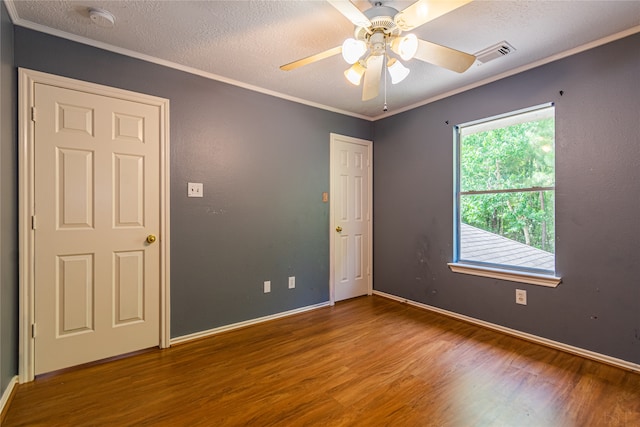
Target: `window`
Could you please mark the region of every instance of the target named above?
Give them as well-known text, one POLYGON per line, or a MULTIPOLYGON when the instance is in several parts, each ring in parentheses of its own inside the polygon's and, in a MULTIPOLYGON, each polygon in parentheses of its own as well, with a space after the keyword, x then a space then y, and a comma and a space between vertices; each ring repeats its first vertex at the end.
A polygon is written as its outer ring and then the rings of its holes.
POLYGON ((475 270, 493 271, 502 274, 506 271, 520 272, 524 276, 546 276, 555 275, 555 112, 552 103, 458 126, 456 130, 455 225, 454 265, 467 265, 475 270))

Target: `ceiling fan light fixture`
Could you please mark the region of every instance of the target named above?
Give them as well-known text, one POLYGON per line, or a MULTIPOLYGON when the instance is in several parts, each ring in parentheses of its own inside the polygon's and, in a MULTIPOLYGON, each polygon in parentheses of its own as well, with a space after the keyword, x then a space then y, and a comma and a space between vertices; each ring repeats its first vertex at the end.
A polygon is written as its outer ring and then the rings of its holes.
POLYGON ((404 66, 401 62, 394 58, 393 58, 388 61, 387 66, 388 71, 392 81, 392 84, 396 84, 402 81, 409 75, 410 71, 407 67, 404 66))
POLYGON ((366 70, 366 68, 362 66, 359 62, 356 62, 348 69, 343 73, 349 82, 356 86, 359 86, 363 76, 366 70))
POLYGON ((417 37, 413 34, 409 34, 403 37, 398 37, 394 39, 391 45, 391 49, 397 54, 404 60, 408 60, 412 59, 415 55, 417 51, 418 47, 418 41, 417 37))
POLYGON ((342 55, 345 61, 349 64, 353 64, 357 62, 360 58, 366 51, 367 47, 364 41, 351 38, 347 38, 343 43, 342 48, 342 55))

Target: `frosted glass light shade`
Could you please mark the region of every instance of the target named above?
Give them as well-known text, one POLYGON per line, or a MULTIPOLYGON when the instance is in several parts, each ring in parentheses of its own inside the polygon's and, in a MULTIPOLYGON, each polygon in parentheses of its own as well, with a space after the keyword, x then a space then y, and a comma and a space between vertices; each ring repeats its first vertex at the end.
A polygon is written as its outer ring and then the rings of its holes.
POLYGON ((360 63, 356 62, 354 65, 344 72, 344 74, 348 81, 357 86, 360 85, 361 80, 366 70, 360 63))
POLYGON ((361 56, 366 52, 367 48, 365 42, 360 40, 356 40, 352 38, 348 38, 343 42, 342 49, 342 55, 344 59, 347 63, 352 64, 356 63, 361 56))
POLYGON ((410 34, 404 37, 398 37, 394 40, 393 40, 391 48, 397 54, 404 60, 408 60, 412 59, 417 51, 418 47, 418 39, 414 34, 410 34))
POLYGON ((387 63, 388 70, 392 80, 392 84, 396 84, 402 81, 407 77, 410 72, 410 70, 404 66, 401 62, 397 61, 394 57, 387 63))

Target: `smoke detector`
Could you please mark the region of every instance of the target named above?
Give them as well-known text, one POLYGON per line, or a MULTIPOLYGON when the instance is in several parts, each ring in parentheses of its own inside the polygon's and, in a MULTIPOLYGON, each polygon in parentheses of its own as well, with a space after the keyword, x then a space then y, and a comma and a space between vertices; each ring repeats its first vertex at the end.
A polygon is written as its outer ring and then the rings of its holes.
POLYGON ((89 17, 93 23, 100 27, 105 28, 113 28, 115 24, 115 19, 114 15, 107 11, 102 9, 94 8, 89 8, 88 11, 89 17))

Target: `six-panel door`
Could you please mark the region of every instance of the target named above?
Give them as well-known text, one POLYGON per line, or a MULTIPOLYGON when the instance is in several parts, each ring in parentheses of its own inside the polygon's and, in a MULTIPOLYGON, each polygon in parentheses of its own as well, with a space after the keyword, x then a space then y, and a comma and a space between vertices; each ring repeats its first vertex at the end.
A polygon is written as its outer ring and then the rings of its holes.
POLYGON ((350 141, 349 139, 335 136, 333 150, 333 204, 335 233, 334 238, 334 288, 336 301, 363 295, 369 292, 370 259, 369 252, 369 225, 370 220, 369 203, 369 173, 370 163, 368 146, 350 141))
POLYGON ((42 373, 159 345, 159 245, 147 242, 147 237, 159 232, 159 194, 160 112, 159 107, 36 83, 35 92, 35 255, 35 374, 42 373))

